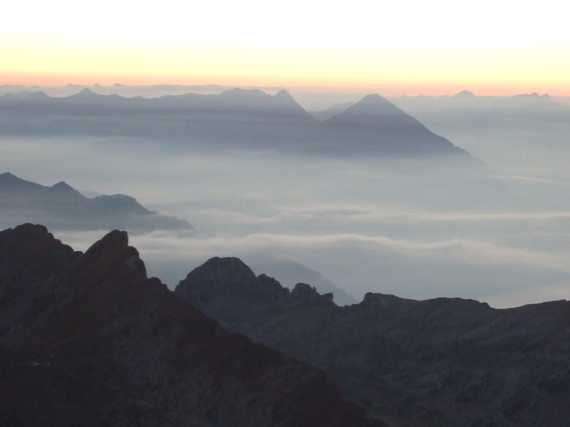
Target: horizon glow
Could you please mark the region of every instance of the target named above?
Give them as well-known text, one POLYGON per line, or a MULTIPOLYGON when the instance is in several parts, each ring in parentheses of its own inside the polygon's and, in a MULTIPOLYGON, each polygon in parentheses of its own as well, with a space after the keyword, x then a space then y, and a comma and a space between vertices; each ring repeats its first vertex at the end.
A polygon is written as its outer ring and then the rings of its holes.
POLYGON ((439 94, 468 89, 482 95, 530 92, 570 95, 570 32, 565 21, 570 14, 570 5, 561 0, 545 0, 539 4, 514 0, 467 2, 437 0, 433 2, 409 1, 386 4, 377 1, 357 0, 350 3, 291 0, 286 5, 257 0, 247 0, 239 3, 222 0, 196 4, 177 0, 165 0, 160 3, 100 0, 96 7, 86 1, 55 0, 49 3, 25 0, 3 6, 4 21, 0 31, 0 84, 48 85, 81 84, 159 84, 218 84, 238 86, 275 86, 321 90, 379 90, 387 94, 439 94))

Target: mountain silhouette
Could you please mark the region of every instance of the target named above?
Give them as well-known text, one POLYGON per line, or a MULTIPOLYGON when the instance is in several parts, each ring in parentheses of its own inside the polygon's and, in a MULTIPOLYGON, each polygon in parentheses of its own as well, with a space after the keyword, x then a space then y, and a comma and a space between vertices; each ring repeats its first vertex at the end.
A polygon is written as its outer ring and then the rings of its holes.
POLYGON ((258 89, 230 89, 217 94, 197 94, 171 95, 154 98, 126 97, 115 95, 101 95, 90 89, 83 89, 74 95, 59 98, 45 97, 36 102, 35 98, 14 100, 11 96, 0 96, 0 130, 4 135, 84 136, 140 138, 162 144, 160 148, 213 150, 228 149, 263 150, 332 156, 369 156, 406 158, 451 157, 455 163, 476 164, 469 154, 429 130, 418 121, 378 95, 369 95, 328 120, 321 122, 305 111, 289 93, 283 90, 271 95, 258 89))
POLYGON ((52 186, 45 186, 29 181, 24 180, 8 172, 0 174, 0 224, 4 226, 14 225, 23 221, 38 222, 43 222, 56 229, 83 230, 91 230, 106 229, 122 226, 134 231, 149 231, 159 229, 191 229, 190 224, 183 220, 172 217, 161 215, 147 209, 132 197, 120 194, 110 195, 103 195, 91 198, 85 196, 65 182, 59 182, 52 186))
POLYGON ((381 424, 366 421, 358 407, 345 401, 323 372, 228 331, 177 297, 157 278, 148 278, 145 266, 136 249, 129 246, 126 232, 112 231, 82 254, 56 240, 43 226, 26 224, 0 232, 0 389, 2 396, 0 419, 3 426, 68 426, 263 427, 375 427, 381 424))
POLYGON ((376 94, 366 96, 343 111, 326 120, 324 124, 329 131, 330 137, 342 141, 346 141, 346 149, 352 151, 369 150, 373 148, 387 156, 399 157, 403 155, 409 157, 420 156, 450 155, 464 157, 468 157, 467 153, 450 142, 432 132, 416 119, 403 111, 385 98, 376 94))
POLYGON ((463 90, 453 95, 454 98, 465 99, 470 99, 476 97, 476 95, 472 92, 468 90, 463 90))
POLYGON ((267 256, 257 257, 252 261, 248 261, 255 271, 262 272, 276 278, 282 284, 290 288, 299 282, 310 283, 317 289, 319 293, 333 293, 335 304, 342 305, 349 305, 357 302, 355 298, 342 289, 334 282, 317 271, 312 269, 301 263, 289 259, 275 258, 267 256))
POLYGON ((228 329, 245 334, 254 340, 323 369, 338 382, 347 397, 366 406, 369 415, 393 426, 543 426, 562 427, 570 415, 570 380, 569 361, 570 301, 561 301, 497 310, 484 303, 456 298, 439 298, 423 301, 401 298, 391 295, 368 293, 360 303, 344 307, 336 306, 331 294, 320 294, 311 285, 299 283, 290 291, 268 276, 256 276, 238 259, 215 258, 190 272, 175 290, 176 294, 209 316, 221 321, 228 329))

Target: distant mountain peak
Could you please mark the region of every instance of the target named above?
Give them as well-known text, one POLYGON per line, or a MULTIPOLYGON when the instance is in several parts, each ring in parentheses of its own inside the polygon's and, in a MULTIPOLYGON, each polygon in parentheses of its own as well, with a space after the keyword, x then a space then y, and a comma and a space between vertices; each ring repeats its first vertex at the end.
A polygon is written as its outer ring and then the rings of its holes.
POLYGON ((29 187, 33 186, 34 187, 41 187, 39 185, 23 179, 15 175, 10 172, 5 172, 0 175, 0 184, 7 186, 15 186, 20 187, 24 186, 29 187))
POLYGON ((368 108, 381 109, 385 110, 388 109, 391 111, 402 111, 387 99, 380 95, 376 93, 366 95, 353 105, 352 107, 361 108, 366 107, 368 108))
POLYGON ((371 93, 373 94, 368 94, 363 97, 359 102, 365 102, 363 103, 372 102, 377 102, 388 101, 384 97, 377 93, 371 93))
POLYGON ((10 172, 2 172, 4 173, 0 173, 0 180, 21 180, 20 178, 10 172))
POLYGON ((239 111, 244 109, 260 111, 264 113, 271 112, 280 114, 310 117, 310 116, 287 91, 283 90, 271 95, 259 89, 248 89, 236 88, 224 91, 217 95, 218 99, 224 103, 224 107, 234 108, 239 111))
POLYGON ((415 118, 401 109, 385 98, 378 94, 370 94, 365 96, 357 102, 323 123, 331 130, 331 138, 339 138, 339 134, 344 133, 343 137, 354 147, 358 144, 384 153, 389 156, 430 157, 438 155, 458 155, 474 164, 467 152, 455 146, 448 140, 434 133, 415 118))
POLYGON ((83 88, 78 92, 70 97, 70 98, 79 99, 90 99, 95 98, 101 96, 101 95, 95 92, 89 88, 83 88))
POLYGON ((81 230, 88 229, 106 229, 120 227, 132 230, 181 229, 192 229, 191 225, 187 221, 148 210, 133 197, 121 194, 107 195, 100 195, 89 199, 63 180, 51 186, 46 186, 22 179, 9 172, 0 173, 0 199, 14 197, 17 203, 2 207, 4 214, 19 221, 48 223, 56 228, 81 230))
POLYGON ((64 181, 60 181, 52 186, 52 189, 62 191, 71 191, 75 192, 78 190, 76 190, 71 186, 64 181))
POLYGON ((382 117, 382 116, 391 118, 398 117, 410 117, 410 116, 390 102, 390 101, 378 94, 368 94, 342 112, 338 114, 331 119, 333 121, 345 121, 349 122, 358 121, 368 121, 372 118, 382 117))
POLYGON ((549 94, 543 93, 545 94, 536 93, 538 92, 535 92, 531 93, 527 93, 515 95, 511 98, 518 100, 529 101, 550 102, 551 102, 551 98, 549 94))
POLYGON ((25 100, 43 100, 49 98, 47 94, 42 91, 38 90, 27 90, 25 91, 11 92, 6 94, 5 96, 16 99, 25 100))
POLYGON ((468 90, 463 90, 452 96, 455 98, 473 98, 477 96, 472 92, 468 90))
POLYGON ((294 101, 296 102, 292 95, 287 90, 283 89, 281 90, 280 90, 276 93, 274 95, 275 98, 285 99, 289 100, 294 101))

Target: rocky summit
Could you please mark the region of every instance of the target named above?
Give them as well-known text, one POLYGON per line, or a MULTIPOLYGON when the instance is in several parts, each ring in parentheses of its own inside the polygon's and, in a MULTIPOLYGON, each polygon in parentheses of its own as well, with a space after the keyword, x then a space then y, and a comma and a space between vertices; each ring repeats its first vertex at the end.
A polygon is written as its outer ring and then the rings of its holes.
POLYGON ((299 283, 291 292, 266 275, 255 276, 237 259, 215 259, 194 270, 177 287, 175 293, 208 315, 222 322, 228 329, 248 335, 254 340, 322 369, 340 384, 344 396, 366 408, 368 415, 391 426, 451 426, 455 427, 478 426, 567 426, 570 414, 570 301, 556 301, 510 309, 495 309, 484 303, 456 298, 441 298, 419 301, 389 295, 368 293, 361 303, 343 307, 335 305, 330 294, 321 295, 309 285, 299 283))
MULTIPOLYGON (((225 329, 216 321, 207 317, 190 304, 177 297, 157 279, 147 277, 145 266, 136 249, 129 246, 127 233, 112 231, 84 253, 79 253, 54 238, 45 227, 27 224, 0 232, 0 395, 0 425, 13 427, 48 426, 203 426, 261 427, 370 426, 380 425, 365 420, 359 407, 343 400, 337 389, 323 372, 225 329)), ((223 267, 218 278, 225 283, 223 267)))

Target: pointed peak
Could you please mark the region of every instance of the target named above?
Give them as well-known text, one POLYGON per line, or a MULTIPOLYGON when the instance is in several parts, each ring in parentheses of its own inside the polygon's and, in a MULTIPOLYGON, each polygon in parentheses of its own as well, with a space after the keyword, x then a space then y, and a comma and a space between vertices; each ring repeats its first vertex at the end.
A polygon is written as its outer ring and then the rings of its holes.
POLYGON ((95 281, 110 275, 116 275, 127 278, 136 279, 146 279, 146 268, 144 262, 140 259, 138 251, 133 247, 129 246, 129 238, 127 232, 118 230, 113 230, 107 234, 100 240, 91 246, 86 252, 82 260, 82 264, 92 266, 87 270, 91 272, 90 281, 95 281))
POLYGON ((366 95, 350 107, 348 109, 355 108, 362 108, 378 110, 384 110, 388 109, 393 110, 398 110, 398 108, 387 99, 384 97, 376 93, 366 95))
POLYGON ((129 241, 128 233, 124 231, 117 230, 113 230, 106 234, 103 238, 92 245, 88 250, 86 254, 98 252, 102 251, 106 249, 120 250, 124 249, 128 247, 129 241))
POLYGON ((408 115, 397 107, 387 99, 378 94, 368 94, 342 112, 341 112, 329 120, 333 122, 341 122, 345 121, 350 122, 360 122, 364 120, 368 122, 384 116, 389 118, 400 117, 405 117, 408 115))
POLYGON ((60 181, 52 186, 50 188, 53 192, 62 195, 66 197, 70 197, 70 196, 74 197, 85 198, 84 197, 80 192, 64 181, 60 181))
POLYGON ((284 105, 291 106, 297 109, 303 109, 304 112, 304 110, 295 98, 291 95, 289 91, 283 89, 279 91, 273 95, 273 99, 284 105))
POLYGON ((387 99, 377 93, 371 93, 373 94, 368 94, 361 98, 361 100, 357 102, 387 102, 387 99))
POLYGON ((39 186, 39 185, 29 181, 23 179, 15 175, 10 172, 7 172, 0 174, 0 184, 9 185, 7 186, 16 185, 39 186))

